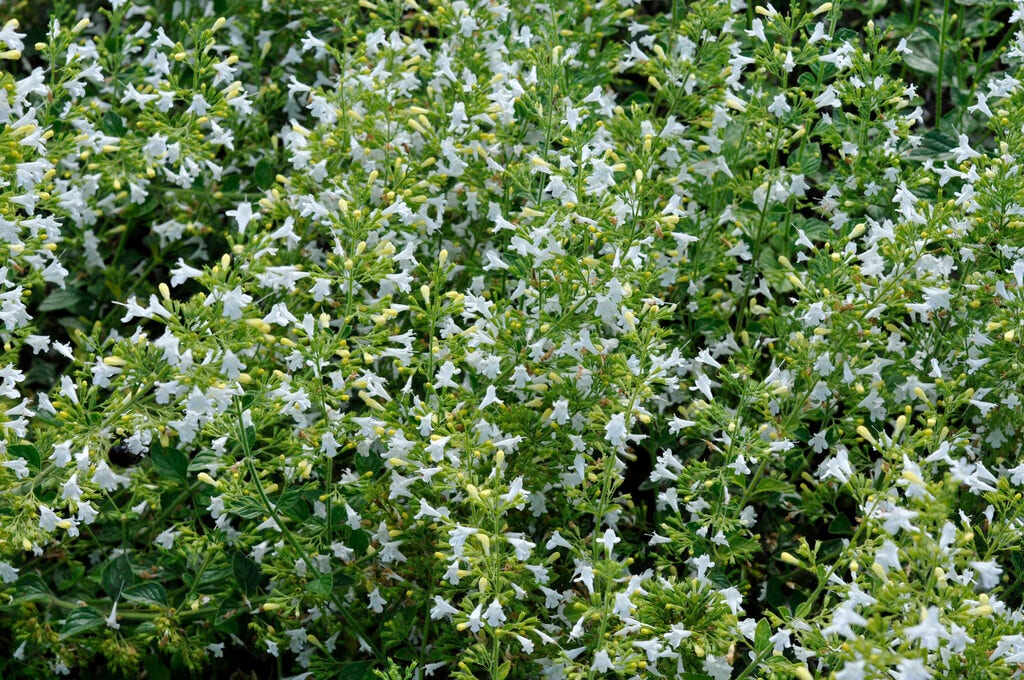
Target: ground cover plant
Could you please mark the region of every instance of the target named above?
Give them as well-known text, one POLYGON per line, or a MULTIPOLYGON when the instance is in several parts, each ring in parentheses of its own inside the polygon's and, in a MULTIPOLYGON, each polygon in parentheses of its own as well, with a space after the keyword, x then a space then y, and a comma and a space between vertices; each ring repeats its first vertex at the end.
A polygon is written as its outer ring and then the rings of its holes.
POLYGON ((0 17, 0 613, 0 671, 5 677, 584 678, 1013 678, 1024 670, 1021 342, 1024 316, 1024 36, 1020 1, 792 3, 784 8, 733 1, 272 0, 17 2, 0 17))

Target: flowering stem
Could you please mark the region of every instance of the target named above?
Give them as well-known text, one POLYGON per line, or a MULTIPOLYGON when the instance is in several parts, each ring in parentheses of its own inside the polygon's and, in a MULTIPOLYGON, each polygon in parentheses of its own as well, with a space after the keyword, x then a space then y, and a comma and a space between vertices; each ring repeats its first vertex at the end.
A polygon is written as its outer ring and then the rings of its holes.
MULTIPOLYGON (((236 399, 235 406, 237 422, 239 426, 238 437, 247 469, 260 499, 269 516, 274 520, 275 524, 287 541, 300 557, 305 564, 309 573, 314 574, 319 572, 309 556, 292 532, 285 526, 279 514, 267 495, 255 465, 247 437, 240 403, 236 399)), ((345 605, 332 589, 329 597, 340 615, 345 618, 348 622, 370 648, 375 657, 380 658, 380 652, 372 642, 368 640, 362 628, 349 614, 345 605)))

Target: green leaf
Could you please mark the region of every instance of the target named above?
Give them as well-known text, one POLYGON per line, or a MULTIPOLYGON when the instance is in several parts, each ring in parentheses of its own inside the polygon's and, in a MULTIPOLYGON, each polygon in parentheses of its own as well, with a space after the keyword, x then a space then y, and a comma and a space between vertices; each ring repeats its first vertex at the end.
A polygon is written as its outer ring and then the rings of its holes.
POLYGON ((797 81, 800 86, 806 91, 811 92, 815 91, 817 86, 817 79, 811 72, 805 71, 798 76, 797 81))
POLYGON ((348 542, 348 546, 353 549, 356 553, 361 555, 364 554, 370 542, 369 539, 369 535, 364 530, 355 530, 357 531, 352 531, 348 542))
POLYGON ((505 680, 508 676, 511 670, 511 661, 509 660, 499 666, 497 674, 497 680, 505 680))
POLYGON ((112 110, 108 110, 104 115, 101 124, 102 131, 115 136, 120 137, 126 133, 127 129, 121 116, 112 110))
POLYGON ((931 159, 935 161, 952 159, 954 155, 951 149, 958 146, 959 142, 950 135, 936 130, 931 130, 921 135, 919 145, 909 153, 908 157, 918 160, 931 159))
POLYGON ((64 289, 62 290, 56 290, 49 294, 39 305, 38 311, 45 312, 64 310, 69 310, 77 306, 83 300, 83 296, 76 290, 72 289, 64 289))
POLYGON ((188 469, 188 460, 184 453, 175 448, 165 448, 157 442, 151 447, 150 456, 154 469, 161 476, 177 482, 186 482, 188 469))
POLYGON ((791 494, 794 490, 793 485, 785 481, 768 477, 761 479, 750 494, 751 498, 761 496, 778 494, 782 495, 791 494))
POLYGON ((770 643, 771 629, 767 620, 762 618, 757 624, 755 632, 755 648, 758 650, 766 649, 770 643))
POLYGON ((149 654, 143 658, 143 666, 146 672, 146 677, 152 680, 171 680, 171 670, 161 661, 159 657, 153 654, 149 654))
POLYGON ((14 597, 10 604, 16 604, 50 599, 51 594, 48 586, 38 574, 31 573, 23 575, 13 584, 12 591, 14 597))
POLYGON ((258 590, 261 576, 261 571, 259 565, 249 557, 240 551, 237 551, 232 558, 232 573, 238 585, 246 596, 251 596, 258 590))
POLYGON ((105 592, 112 598, 117 598, 122 591, 127 587, 131 586, 134 581, 134 575, 126 553, 122 553, 115 558, 109 561, 104 568, 101 580, 101 584, 105 592))
POLYGON ((816 143, 806 143, 790 156, 789 165, 799 164, 799 168, 801 173, 807 176, 813 175, 820 169, 822 156, 820 145, 816 143))
POLYGON ((355 455, 355 464, 356 470, 360 475, 364 475, 369 472, 376 476, 382 468, 383 464, 383 458, 378 455, 355 455))
POLYGON ((839 28, 835 33, 834 40, 836 44, 840 44, 844 42, 850 42, 855 44, 860 39, 860 35, 857 31, 850 28, 844 28, 839 28))
POLYGON ((237 500, 236 504, 232 505, 232 512, 242 518, 251 520, 256 519, 262 520, 266 515, 266 509, 260 500, 252 497, 245 497, 237 500))
POLYGON ((61 630, 60 635, 60 640, 65 640, 88 630, 104 625, 105 619, 104 615, 92 607, 78 607, 69 613, 61 630))
POLYGON ((16 444, 7 446, 7 453, 12 456, 24 459, 30 468, 34 471, 39 472, 41 465, 41 460, 39 452, 33 445, 27 444, 16 444))
POLYGON ((904 55, 903 61, 909 69, 934 76, 939 73, 939 51, 937 41, 926 33, 920 25, 908 41, 908 46, 913 52, 904 55))
POLYGON ((367 661, 359 661, 355 662, 350 662, 339 664, 338 680, 363 680, 371 677, 373 662, 367 661))
POLYGON ((651 101, 649 96, 646 93, 638 91, 629 95, 623 102, 623 108, 627 110, 634 104, 641 106, 645 106, 649 105, 651 101))
POLYGON ((333 585, 333 580, 331 574, 321 574, 307 584, 307 589, 309 593, 322 598, 329 598, 333 585))
POLYGON ((257 185, 262 189, 267 189, 275 182, 275 175, 272 164, 266 158, 262 158, 256 165, 253 172, 253 177, 257 185))
POLYGON ((148 582, 128 588, 122 591, 122 596, 125 600, 136 603, 164 607, 167 605, 167 595, 165 589, 161 584, 153 582, 148 582))
POLYGON ((189 461, 186 469, 188 474, 194 474, 201 472, 208 471, 211 464, 219 462, 220 458, 217 454, 211 451, 205 451, 195 455, 189 461))
POLYGON ((841 536, 851 536, 853 533, 853 528, 849 520, 849 518, 842 514, 838 514, 830 523, 828 527, 829 533, 841 536))
POLYGON ((75 587, 85 574, 85 565, 76 561, 68 563, 66 570, 59 570, 56 572, 57 576, 56 585, 58 590, 66 590, 75 587))

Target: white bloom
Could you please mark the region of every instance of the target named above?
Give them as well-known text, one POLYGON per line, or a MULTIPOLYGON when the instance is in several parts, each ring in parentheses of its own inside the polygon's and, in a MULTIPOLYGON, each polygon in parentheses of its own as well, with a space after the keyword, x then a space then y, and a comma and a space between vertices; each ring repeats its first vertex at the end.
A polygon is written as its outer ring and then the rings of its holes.
POLYGON ((922 612, 921 623, 904 629, 904 634, 909 641, 920 640, 921 647, 928 650, 937 650, 939 646, 939 640, 949 639, 949 634, 939 621, 939 612, 937 606, 932 606, 922 612))
POLYGON ((780 93, 774 97, 772 104, 768 107, 768 111, 778 118, 782 118, 787 113, 791 111, 791 106, 787 103, 786 98, 784 93, 780 93))
POLYGON ((590 670, 600 672, 605 672, 613 670, 614 668, 608 653, 606 650, 602 649, 595 654, 590 670))
POLYGON ((173 546, 175 539, 182 533, 171 528, 167 528, 154 539, 154 544, 166 550, 170 550, 173 546))
POLYGON ((500 628, 507 619, 500 602, 496 597, 490 604, 484 614, 484 618, 489 626, 493 628, 500 628))
POLYGON ((262 215, 258 212, 254 213, 252 209, 252 204, 248 202, 241 202, 236 210, 228 210, 225 214, 230 217, 234 217, 237 223, 239 232, 244 234, 249 223, 254 220, 259 220, 262 215))
POLYGON ((431 619, 435 620, 443 618, 449 620, 451 619, 452 615, 458 613, 458 610, 441 597, 436 595, 435 594, 434 599, 435 604, 430 611, 430 615, 431 619))
POLYGON ((17 580, 19 570, 7 562, 0 561, 0 579, 2 579, 4 583, 12 583, 17 580))
POLYGON ((625 422, 625 415, 621 413, 617 413, 611 417, 605 427, 606 438, 614 447, 619 448, 624 446, 627 440, 629 434, 625 422))

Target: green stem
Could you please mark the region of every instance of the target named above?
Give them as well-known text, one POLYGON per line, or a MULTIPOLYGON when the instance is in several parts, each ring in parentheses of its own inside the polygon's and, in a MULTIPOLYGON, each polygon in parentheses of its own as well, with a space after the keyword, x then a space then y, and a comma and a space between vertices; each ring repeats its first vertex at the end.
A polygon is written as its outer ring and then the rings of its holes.
POLYGON ((938 66, 936 90, 936 111, 934 124, 936 129, 940 128, 942 116, 943 79, 945 55, 945 46, 948 24, 949 10, 950 4, 949 0, 944 1, 941 27, 939 37, 939 45, 938 66))
MULTIPOLYGON (((235 408, 239 429, 238 434, 246 467, 252 479, 258 495, 267 513, 273 520, 285 539, 301 558, 310 574, 320 573, 296 537, 285 525, 275 506, 270 500, 263 485, 255 465, 243 423, 243 412, 240 404, 236 399, 235 408)), ((345 603, 332 590, 329 595, 340 616, 346 620, 351 627, 370 648, 375 657, 381 658, 381 654, 372 641, 368 640, 361 626, 352 618, 345 603)))

